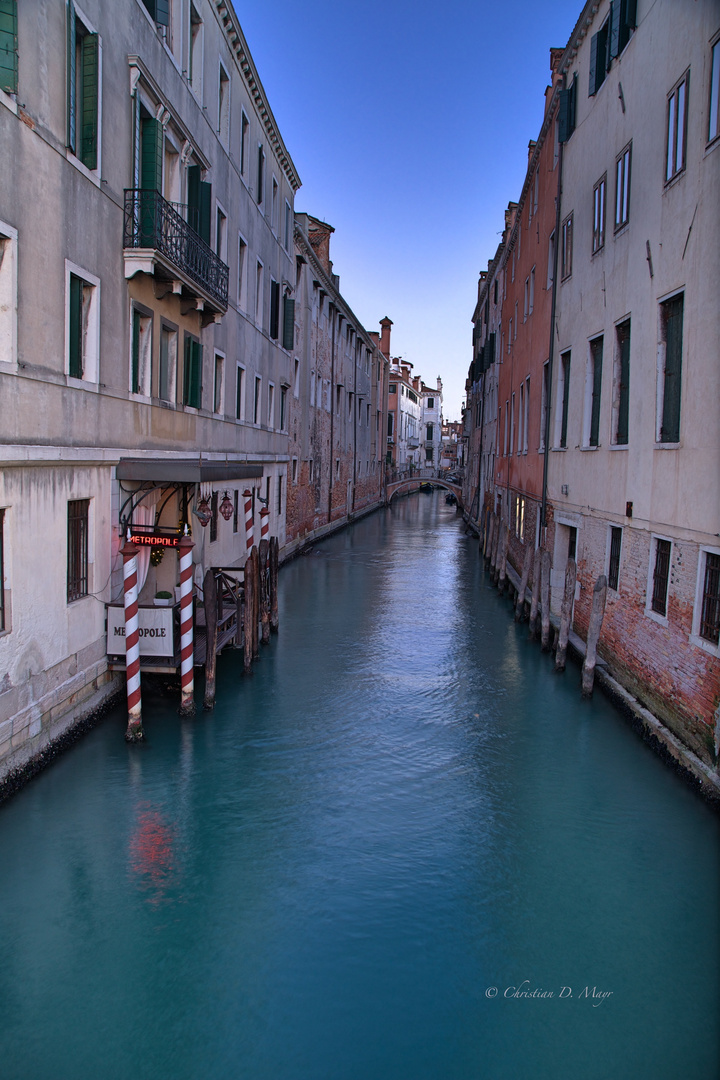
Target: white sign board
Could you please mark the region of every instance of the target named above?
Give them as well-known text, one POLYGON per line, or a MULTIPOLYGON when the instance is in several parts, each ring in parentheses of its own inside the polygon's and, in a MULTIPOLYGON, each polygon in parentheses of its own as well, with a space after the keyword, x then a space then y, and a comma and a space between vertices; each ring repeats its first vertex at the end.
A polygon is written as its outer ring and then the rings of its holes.
MULTIPOLYGON (((174 656, 173 624, 173 607, 140 607, 139 612, 140 656, 174 656)), ((107 607, 107 653, 112 656, 125 654, 125 624, 124 607, 107 607)))

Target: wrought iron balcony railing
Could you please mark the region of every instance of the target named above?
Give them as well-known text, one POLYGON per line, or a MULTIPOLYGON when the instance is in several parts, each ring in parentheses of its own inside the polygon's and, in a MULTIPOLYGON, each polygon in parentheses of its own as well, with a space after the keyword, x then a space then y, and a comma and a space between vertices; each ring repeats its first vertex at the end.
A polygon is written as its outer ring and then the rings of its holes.
POLYGON ((229 268, 212 250, 175 208, 155 190, 125 189, 123 245, 125 249, 154 249, 163 255, 165 259, 199 286, 223 311, 227 309, 229 268))

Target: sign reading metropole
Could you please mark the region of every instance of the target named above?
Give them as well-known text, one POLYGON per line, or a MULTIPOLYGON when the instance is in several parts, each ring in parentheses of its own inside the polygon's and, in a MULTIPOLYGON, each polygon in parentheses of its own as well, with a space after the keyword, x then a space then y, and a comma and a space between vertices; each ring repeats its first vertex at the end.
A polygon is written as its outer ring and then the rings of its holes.
MULTIPOLYGON (((166 656, 171 658, 174 654, 173 611, 172 607, 139 607, 139 616, 140 656, 166 656)), ((107 653, 111 656, 124 655, 126 650, 125 643, 125 622, 124 607, 107 607, 107 653)))

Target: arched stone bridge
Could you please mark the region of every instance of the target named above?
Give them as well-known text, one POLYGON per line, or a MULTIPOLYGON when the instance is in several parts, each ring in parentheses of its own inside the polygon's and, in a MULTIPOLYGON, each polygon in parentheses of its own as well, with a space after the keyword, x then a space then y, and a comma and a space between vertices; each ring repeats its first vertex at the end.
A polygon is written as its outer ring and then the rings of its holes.
POLYGON ((440 475, 436 470, 428 469, 420 469, 398 477, 388 481, 386 489, 386 501, 388 505, 396 494, 405 494, 418 489, 422 483, 431 483, 435 486, 440 487, 454 494, 457 500, 458 506, 462 507, 462 492, 460 483, 451 481, 440 475))

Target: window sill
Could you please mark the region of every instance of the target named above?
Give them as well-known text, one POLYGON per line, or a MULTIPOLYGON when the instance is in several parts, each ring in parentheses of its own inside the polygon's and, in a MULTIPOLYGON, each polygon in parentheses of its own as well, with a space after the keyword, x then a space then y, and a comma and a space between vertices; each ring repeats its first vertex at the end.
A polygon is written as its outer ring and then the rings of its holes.
POLYGON ((99 189, 101 189, 101 182, 97 171, 92 171, 70 150, 66 148, 66 159, 72 165, 92 183, 99 189))
POLYGON ((688 637, 689 642, 699 648, 704 652, 713 657, 720 657, 720 645, 715 645, 711 642, 695 634, 690 634, 688 637))
POLYGON ((629 444, 610 443, 608 447, 609 450, 614 451, 627 451, 629 448, 629 444))
POLYGON ((682 448, 682 442, 666 443, 656 442, 654 449, 663 451, 664 450, 677 450, 682 448))
POLYGON ((554 452, 563 452, 561 453, 567 452, 568 447, 557 446, 559 447, 551 447, 551 451, 554 452))
POLYGON ((66 383, 68 387, 84 390, 93 393, 99 393, 99 384, 96 382, 79 378, 66 374, 66 383))
POLYGON ((667 628, 669 624, 667 616, 663 616, 656 612, 651 608, 645 607, 645 615, 660 626, 667 628))
POLYGON ((601 443, 597 445, 582 446, 578 448, 583 452, 595 452, 601 449, 601 443))
POLYGON ((0 89, 0 104, 4 105, 7 109, 17 116, 18 114, 18 109, 16 100, 12 95, 0 89))
POLYGON ((671 177, 665 180, 664 185, 663 193, 667 192, 670 189, 675 186, 680 179, 686 175, 686 166, 682 166, 684 167, 678 171, 671 177))
POLYGON ((629 231, 629 220, 619 225, 615 226, 614 233, 615 240, 629 231))
POLYGON ((598 255, 602 254, 605 249, 605 245, 603 240, 603 244, 601 245, 595 250, 591 254, 591 258, 595 258, 598 255))

